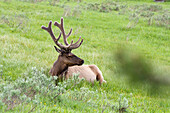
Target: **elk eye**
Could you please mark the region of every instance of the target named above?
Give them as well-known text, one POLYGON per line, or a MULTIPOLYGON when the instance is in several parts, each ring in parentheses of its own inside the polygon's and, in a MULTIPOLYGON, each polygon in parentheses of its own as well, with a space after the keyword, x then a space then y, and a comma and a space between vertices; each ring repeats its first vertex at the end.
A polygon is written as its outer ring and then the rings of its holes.
POLYGON ((68 54, 68 57, 72 57, 72 54, 68 54))
POLYGON ((69 58, 72 56, 70 55, 66 56, 69 58))

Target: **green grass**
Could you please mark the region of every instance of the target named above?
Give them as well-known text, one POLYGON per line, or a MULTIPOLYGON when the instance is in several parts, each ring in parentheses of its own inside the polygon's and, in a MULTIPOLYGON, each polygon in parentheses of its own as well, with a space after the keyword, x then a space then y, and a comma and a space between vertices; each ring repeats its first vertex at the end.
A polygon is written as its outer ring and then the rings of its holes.
MULTIPOLYGON (((82 7, 78 15, 64 17, 64 21, 66 32, 68 32, 70 28, 73 28, 73 32, 68 41, 72 39, 76 41, 81 36, 84 40, 84 41, 80 48, 73 51, 74 54, 85 60, 85 64, 95 64, 100 68, 107 83, 102 85, 101 88, 97 83, 95 87, 93 87, 88 83, 83 84, 83 87, 86 87, 93 91, 98 90, 105 91, 109 102, 115 103, 121 94, 128 98, 131 92, 133 95, 133 111, 143 112, 144 108, 148 112, 169 112, 170 104, 168 89, 164 90, 165 93, 159 93, 155 95, 149 95, 148 90, 149 84, 143 85, 137 84, 136 88, 128 84, 128 78, 120 75, 124 75, 119 70, 120 67, 118 66, 114 57, 113 57, 119 49, 119 47, 124 47, 129 48, 128 50, 142 54, 143 57, 153 65, 153 69, 162 76, 167 75, 169 78, 170 62, 170 29, 164 26, 159 26, 153 23, 152 25, 148 25, 147 19, 143 17, 140 18, 138 23, 134 27, 128 28, 129 18, 130 11, 125 11, 124 14, 119 14, 120 11, 111 11, 107 13, 89 10, 82 7)), ((106 1, 89 0, 78 3, 72 1, 68 2, 64 1, 58 3, 53 6, 49 5, 48 1, 36 2, 38 3, 30 2, 12 1, 0 1, 0 15, 1 13, 0 22, 0 65, 3 65, 2 70, 2 79, 8 81, 9 77, 12 77, 12 81, 16 80, 17 78, 22 77, 31 70, 32 67, 36 67, 39 69, 43 68, 48 72, 57 58, 58 54, 53 47, 54 43, 48 33, 41 29, 42 24, 43 25, 47 26, 49 21, 59 21, 64 13, 64 6, 70 6, 72 9, 76 6, 84 7, 88 5, 88 3, 94 3, 96 2, 101 3, 106 1)), ((84 102, 69 99, 64 103, 60 104, 54 103, 50 103, 50 101, 47 97, 43 99, 43 103, 47 103, 44 108, 40 105, 34 110, 37 112, 58 112, 80 112, 83 110, 89 112, 101 112, 102 108, 94 109, 88 109, 89 106, 84 102), (62 105, 66 103, 66 107, 62 105)), ((161 3, 154 3, 153 0, 141 0, 138 2, 133 0, 129 1, 120 0, 120 4, 126 4, 130 8, 136 5, 141 5, 145 4, 150 5, 158 5, 162 6, 163 10, 169 8, 169 2, 161 3)), ((29 103, 26 108, 28 113, 33 107, 33 103, 29 103)), ((59 30, 53 26, 56 37, 58 36, 59 30)), ((7 111, 10 112, 17 112, 21 107, 7 111)), ((159 14, 159 12, 154 12, 155 14, 159 14)), ((108 112, 110 108, 109 109, 104 112, 108 112)))

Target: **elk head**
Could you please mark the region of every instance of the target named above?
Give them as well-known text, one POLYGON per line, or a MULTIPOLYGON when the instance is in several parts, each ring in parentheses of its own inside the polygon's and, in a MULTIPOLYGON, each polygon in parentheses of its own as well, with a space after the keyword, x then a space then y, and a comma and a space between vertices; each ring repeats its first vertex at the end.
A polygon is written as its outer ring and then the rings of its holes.
POLYGON ((77 42, 73 43, 73 39, 70 44, 67 41, 67 39, 70 35, 72 31, 72 28, 70 31, 67 36, 65 33, 63 23, 63 18, 61 18, 61 24, 60 24, 57 22, 54 23, 55 27, 56 25, 60 30, 61 31, 59 36, 58 37, 57 39, 54 35, 51 27, 52 21, 50 21, 48 27, 42 26, 41 28, 45 30, 49 33, 52 38, 54 42, 59 48, 58 48, 55 46, 54 46, 56 50, 59 54, 58 59, 54 64, 50 71, 50 72, 54 77, 54 75, 58 75, 62 73, 62 71, 63 71, 69 67, 70 66, 78 65, 82 65, 84 62, 84 60, 83 60, 72 53, 70 52, 74 49, 79 48, 83 41, 83 38, 81 41, 81 36, 77 42), (62 44, 58 42, 61 36, 61 34, 63 35, 64 43, 66 45, 62 45, 62 44))

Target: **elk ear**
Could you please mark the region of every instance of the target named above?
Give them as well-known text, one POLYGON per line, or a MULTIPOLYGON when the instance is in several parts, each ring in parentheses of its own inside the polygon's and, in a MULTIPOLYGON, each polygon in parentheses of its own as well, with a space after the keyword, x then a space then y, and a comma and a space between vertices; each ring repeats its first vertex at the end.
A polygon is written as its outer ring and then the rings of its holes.
POLYGON ((61 53, 61 50, 59 49, 55 46, 54 45, 55 50, 59 53, 61 53))

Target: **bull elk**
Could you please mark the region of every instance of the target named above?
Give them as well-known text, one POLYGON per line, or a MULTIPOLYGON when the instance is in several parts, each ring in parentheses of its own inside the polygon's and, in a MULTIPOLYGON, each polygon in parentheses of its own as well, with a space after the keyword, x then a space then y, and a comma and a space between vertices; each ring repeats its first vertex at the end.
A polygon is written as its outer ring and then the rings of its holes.
POLYGON ((89 81, 93 83, 95 80, 99 81, 100 85, 102 82, 106 82, 103 77, 101 72, 97 66, 95 65, 82 65, 84 62, 84 60, 78 57, 72 53, 70 52, 74 49, 78 48, 83 43, 83 39, 81 39, 81 36, 77 42, 73 43, 73 39, 70 44, 68 43, 67 39, 70 35, 72 31, 72 28, 70 31, 66 36, 63 24, 63 18, 61 18, 61 23, 55 22, 54 25, 58 27, 60 30, 61 31, 59 36, 56 38, 53 33, 51 26, 52 25, 52 21, 50 21, 48 27, 42 26, 41 28, 45 30, 49 33, 52 38, 54 42, 59 48, 58 48, 55 46, 54 46, 56 50, 59 54, 58 59, 54 62, 53 66, 50 71, 49 70, 50 75, 54 76, 63 77, 64 75, 65 79, 67 79, 72 76, 73 76, 73 73, 79 73, 79 77, 82 78, 87 79, 85 80, 89 81), (61 36, 62 33, 65 45, 62 45, 62 44, 58 42, 61 36))

